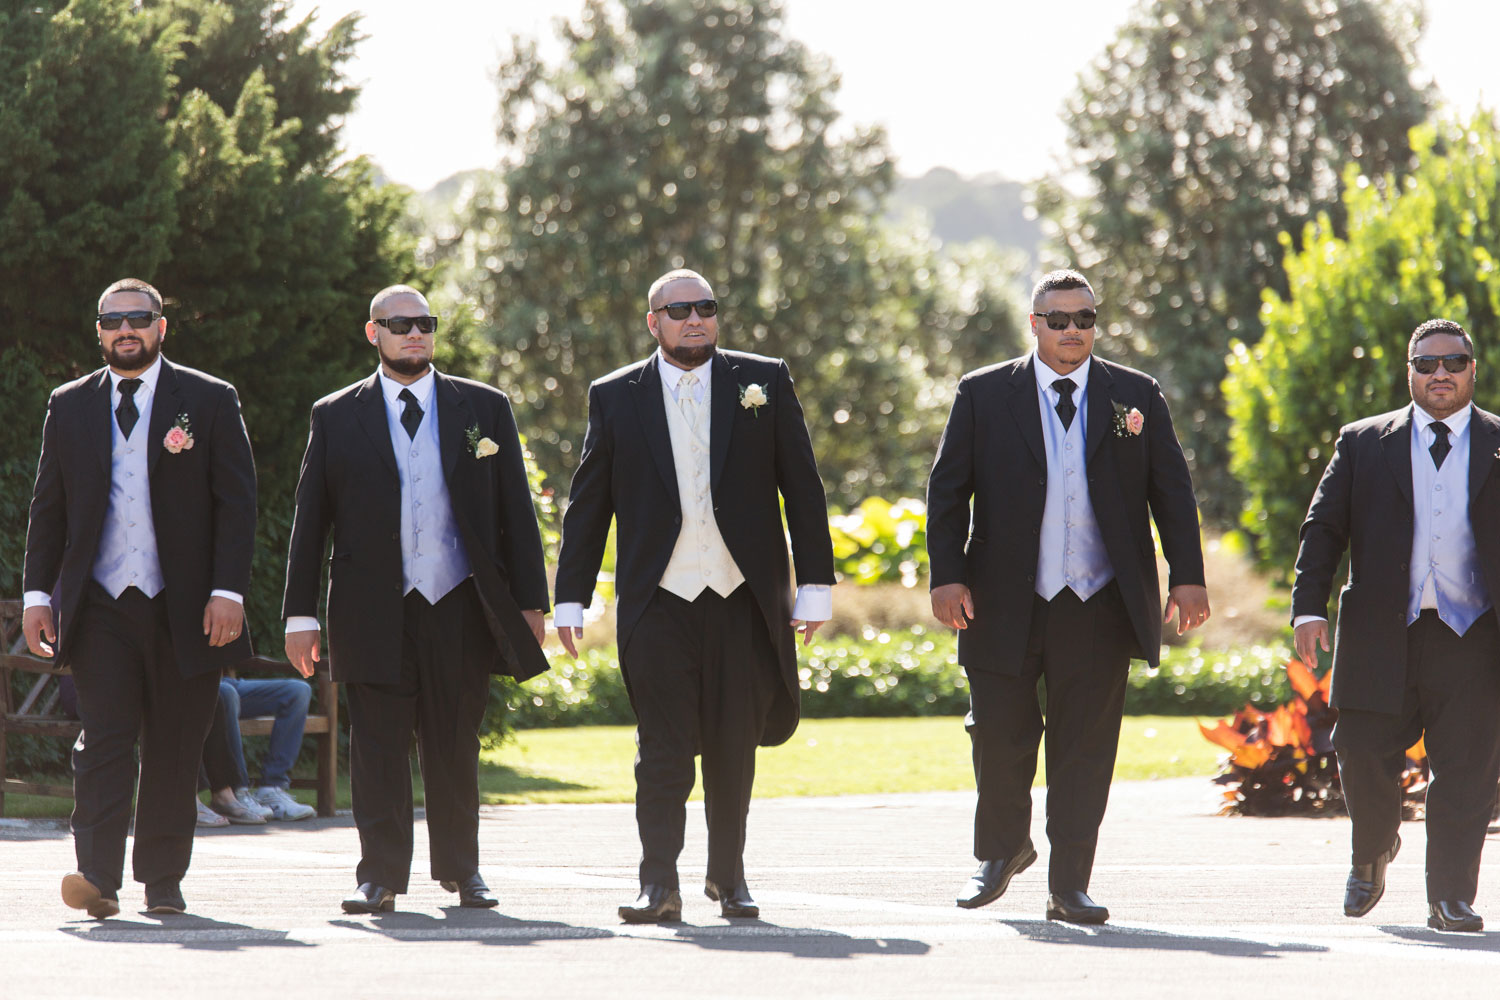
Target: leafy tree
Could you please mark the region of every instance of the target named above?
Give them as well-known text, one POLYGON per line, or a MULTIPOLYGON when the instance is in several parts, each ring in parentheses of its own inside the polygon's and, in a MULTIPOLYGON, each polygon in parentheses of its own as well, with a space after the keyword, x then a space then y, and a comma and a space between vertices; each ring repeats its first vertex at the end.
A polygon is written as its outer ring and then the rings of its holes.
POLYGON ((1411 135, 1420 166, 1402 182, 1388 175, 1380 185, 1348 167, 1342 205, 1347 237, 1326 213, 1305 229, 1297 251, 1285 237, 1287 293, 1266 292, 1265 333, 1254 346, 1236 340, 1223 388, 1232 427, 1233 470, 1249 494, 1242 523, 1255 536, 1262 561, 1283 576, 1290 575, 1297 547, 1299 527, 1342 424, 1410 403, 1404 360, 1407 341, 1417 324, 1441 316, 1460 322, 1475 338, 1480 367, 1476 402, 1493 410, 1500 401, 1500 387, 1487 375, 1500 308, 1500 135, 1492 116, 1483 113, 1466 126, 1451 123, 1417 128, 1411 135))
POLYGON ((838 80, 826 64, 786 36, 778 0, 587 0, 579 20, 559 26, 565 51, 557 66, 543 62, 534 43, 516 39, 500 70, 500 137, 514 152, 499 186, 480 186, 460 215, 467 225, 462 251, 475 272, 470 291, 494 341, 493 376, 526 406, 526 427, 540 464, 556 479, 567 476, 583 431, 588 381, 644 356, 654 347, 644 324, 646 288, 659 273, 684 264, 704 272, 723 303, 723 345, 790 357, 826 479, 846 503, 873 492, 920 490, 949 399, 932 377, 948 372, 943 349, 965 341, 964 356, 1005 357, 1019 340, 1003 273, 962 273, 956 265, 940 265, 928 241, 891 232, 880 218, 893 172, 879 130, 841 130, 832 100, 838 80))
POLYGON ((1212 516, 1231 520, 1240 507, 1240 493, 1228 473, 1226 418, 1217 392, 1230 338, 1252 343, 1261 335, 1261 291, 1287 292, 1282 253, 1298 250, 1303 224, 1325 212, 1335 233, 1344 225, 1338 183, 1343 165, 1353 162, 1370 178, 1399 177, 1411 164, 1408 130, 1427 118, 1427 96, 1410 82, 1420 17, 1407 3, 1362 0, 1143 0, 1106 50, 1085 70, 1065 112, 1075 164, 1087 178, 1087 192, 1074 200, 1055 184, 1038 192, 1063 254, 1091 274, 1106 301, 1107 335, 1100 350, 1150 369, 1165 385, 1194 462, 1200 499, 1212 516), (1282 231, 1295 234, 1290 245, 1277 239, 1282 231))

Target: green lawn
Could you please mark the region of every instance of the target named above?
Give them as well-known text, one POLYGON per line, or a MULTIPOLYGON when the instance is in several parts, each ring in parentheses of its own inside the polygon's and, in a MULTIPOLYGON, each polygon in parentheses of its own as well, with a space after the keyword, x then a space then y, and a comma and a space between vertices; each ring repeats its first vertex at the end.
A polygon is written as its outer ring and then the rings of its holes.
MULTIPOLYGON (((805 719, 789 743, 759 751, 755 792, 758 797, 859 794, 973 789, 969 742, 960 717, 897 718, 805 719)), ((499 749, 482 755, 480 779, 481 800, 487 803, 564 802, 627 802, 633 799, 634 728, 601 726, 523 731, 499 749)), ((1219 751, 1201 737, 1193 719, 1177 717, 1129 717, 1124 720, 1116 779, 1129 780, 1215 774, 1219 751)), ((72 804, 69 800, 13 795, 6 798, 6 816, 67 816, 72 804)), ((339 806, 349 806, 346 775, 341 779, 339 806)), ((311 792, 298 792, 299 798, 312 802, 311 792)), ((1037 774, 1039 785, 1045 772, 1044 759, 1037 774)))

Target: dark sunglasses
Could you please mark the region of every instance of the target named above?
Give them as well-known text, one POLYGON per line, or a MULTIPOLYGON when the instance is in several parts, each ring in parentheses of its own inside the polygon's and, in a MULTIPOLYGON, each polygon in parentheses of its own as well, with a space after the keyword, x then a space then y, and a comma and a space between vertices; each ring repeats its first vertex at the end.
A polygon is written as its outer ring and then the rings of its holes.
POLYGON ((1047 326, 1053 330, 1063 330, 1067 328, 1070 321, 1080 330, 1086 330, 1094 327, 1097 313, 1092 310, 1082 310, 1072 313, 1060 310, 1054 310, 1044 313, 1034 314, 1046 321, 1047 326))
POLYGON ((1471 355, 1462 353, 1443 355, 1421 355, 1410 358, 1409 363, 1416 372, 1423 375, 1430 375, 1436 372, 1440 362, 1447 372, 1454 374, 1461 373, 1467 369, 1472 360, 1471 355))
POLYGON ((120 329, 123 322, 127 322, 132 329, 141 330, 150 326, 163 314, 153 311, 137 310, 130 311, 101 313, 97 315, 96 320, 100 328, 104 330, 115 331, 120 329))
POLYGON ((701 318, 710 318, 716 315, 718 306, 716 300, 710 299, 706 299, 693 302, 675 302, 653 309, 654 312, 665 311, 672 320, 685 320, 694 309, 701 318))
POLYGON ((375 323, 385 327, 394 335, 403 336, 408 334, 414 324, 421 334, 431 334, 436 331, 438 324, 438 317, 431 315, 408 317, 399 316, 373 319, 375 323))

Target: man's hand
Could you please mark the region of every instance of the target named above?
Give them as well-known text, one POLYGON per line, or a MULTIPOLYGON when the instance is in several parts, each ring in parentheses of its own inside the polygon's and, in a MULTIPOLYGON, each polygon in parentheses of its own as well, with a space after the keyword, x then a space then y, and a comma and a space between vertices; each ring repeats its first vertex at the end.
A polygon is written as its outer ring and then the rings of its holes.
POLYGON ((813 621, 792 619, 789 624, 794 630, 802 634, 804 647, 810 644, 814 635, 827 621, 813 621))
POLYGON ((209 600, 205 608, 203 619, 203 633, 209 637, 210 647, 224 647, 237 639, 243 627, 244 610, 242 605, 225 597, 213 596, 209 600))
POLYGON ((23 632, 29 651, 35 655, 46 658, 54 657, 56 640, 51 607, 46 605, 38 605, 24 609, 23 615, 23 632))
POLYGON ((561 626, 556 629, 557 636, 568 653, 572 658, 577 659, 577 654, 576 642, 581 642, 584 628, 576 627, 561 626))
POLYGON ((1191 629, 1202 625, 1211 615, 1207 590, 1205 586, 1183 584, 1170 588, 1163 618, 1163 624, 1169 623, 1175 609, 1178 613, 1177 635, 1181 635, 1191 629))
POLYGON ((944 624, 960 630, 967 628, 968 621, 976 617, 972 595, 968 587, 961 583, 941 585, 931 591, 932 610, 934 617, 944 624))
POLYGON ((290 632, 285 635, 285 652, 293 667, 305 678, 312 677, 316 664, 320 659, 320 631, 316 629, 290 632))
POLYGON ((1294 646, 1297 657, 1308 669, 1316 668, 1318 661, 1318 647, 1327 652, 1331 650, 1329 624, 1325 618, 1305 622, 1296 628, 1294 634, 1294 646))
POLYGON ((544 644, 546 631, 545 612, 541 610, 523 610, 522 615, 539 647, 544 644))

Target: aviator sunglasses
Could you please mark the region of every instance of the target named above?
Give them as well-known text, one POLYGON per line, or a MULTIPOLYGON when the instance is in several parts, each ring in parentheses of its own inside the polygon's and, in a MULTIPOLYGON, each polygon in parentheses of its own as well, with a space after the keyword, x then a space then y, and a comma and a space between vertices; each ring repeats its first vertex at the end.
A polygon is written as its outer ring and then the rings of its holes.
POLYGON ((706 319, 715 316, 717 312, 717 302, 713 299, 705 299, 692 302, 675 302, 653 309, 653 313, 665 311, 672 320, 685 320, 695 308, 699 317, 706 319))
POLYGON ((403 336, 408 334, 414 324, 421 334, 431 334, 436 331, 439 317, 431 315, 413 317, 397 316, 373 319, 373 322, 386 328, 394 335, 403 336))
POLYGON ((1447 372, 1453 374, 1461 373, 1467 369, 1472 359, 1470 355, 1465 353, 1457 353, 1444 355, 1421 355, 1410 358, 1409 363, 1416 372, 1423 375, 1430 375, 1436 372, 1440 362, 1447 372))
POLYGON ((1095 325, 1096 317, 1096 312, 1092 310, 1082 310, 1075 312, 1070 312, 1059 310, 1055 310, 1044 313, 1034 314, 1039 318, 1044 319, 1049 329, 1057 331, 1064 330, 1068 327, 1070 319, 1079 330, 1091 329, 1095 325))
POLYGON ((128 322, 131 329, 141 330, 150 326, 163 315, 159 312, 143 310, 134 310, 103 313, 97 314, 96 321, 101 329, 111 331, 120 330, 122 323, 128 322))

